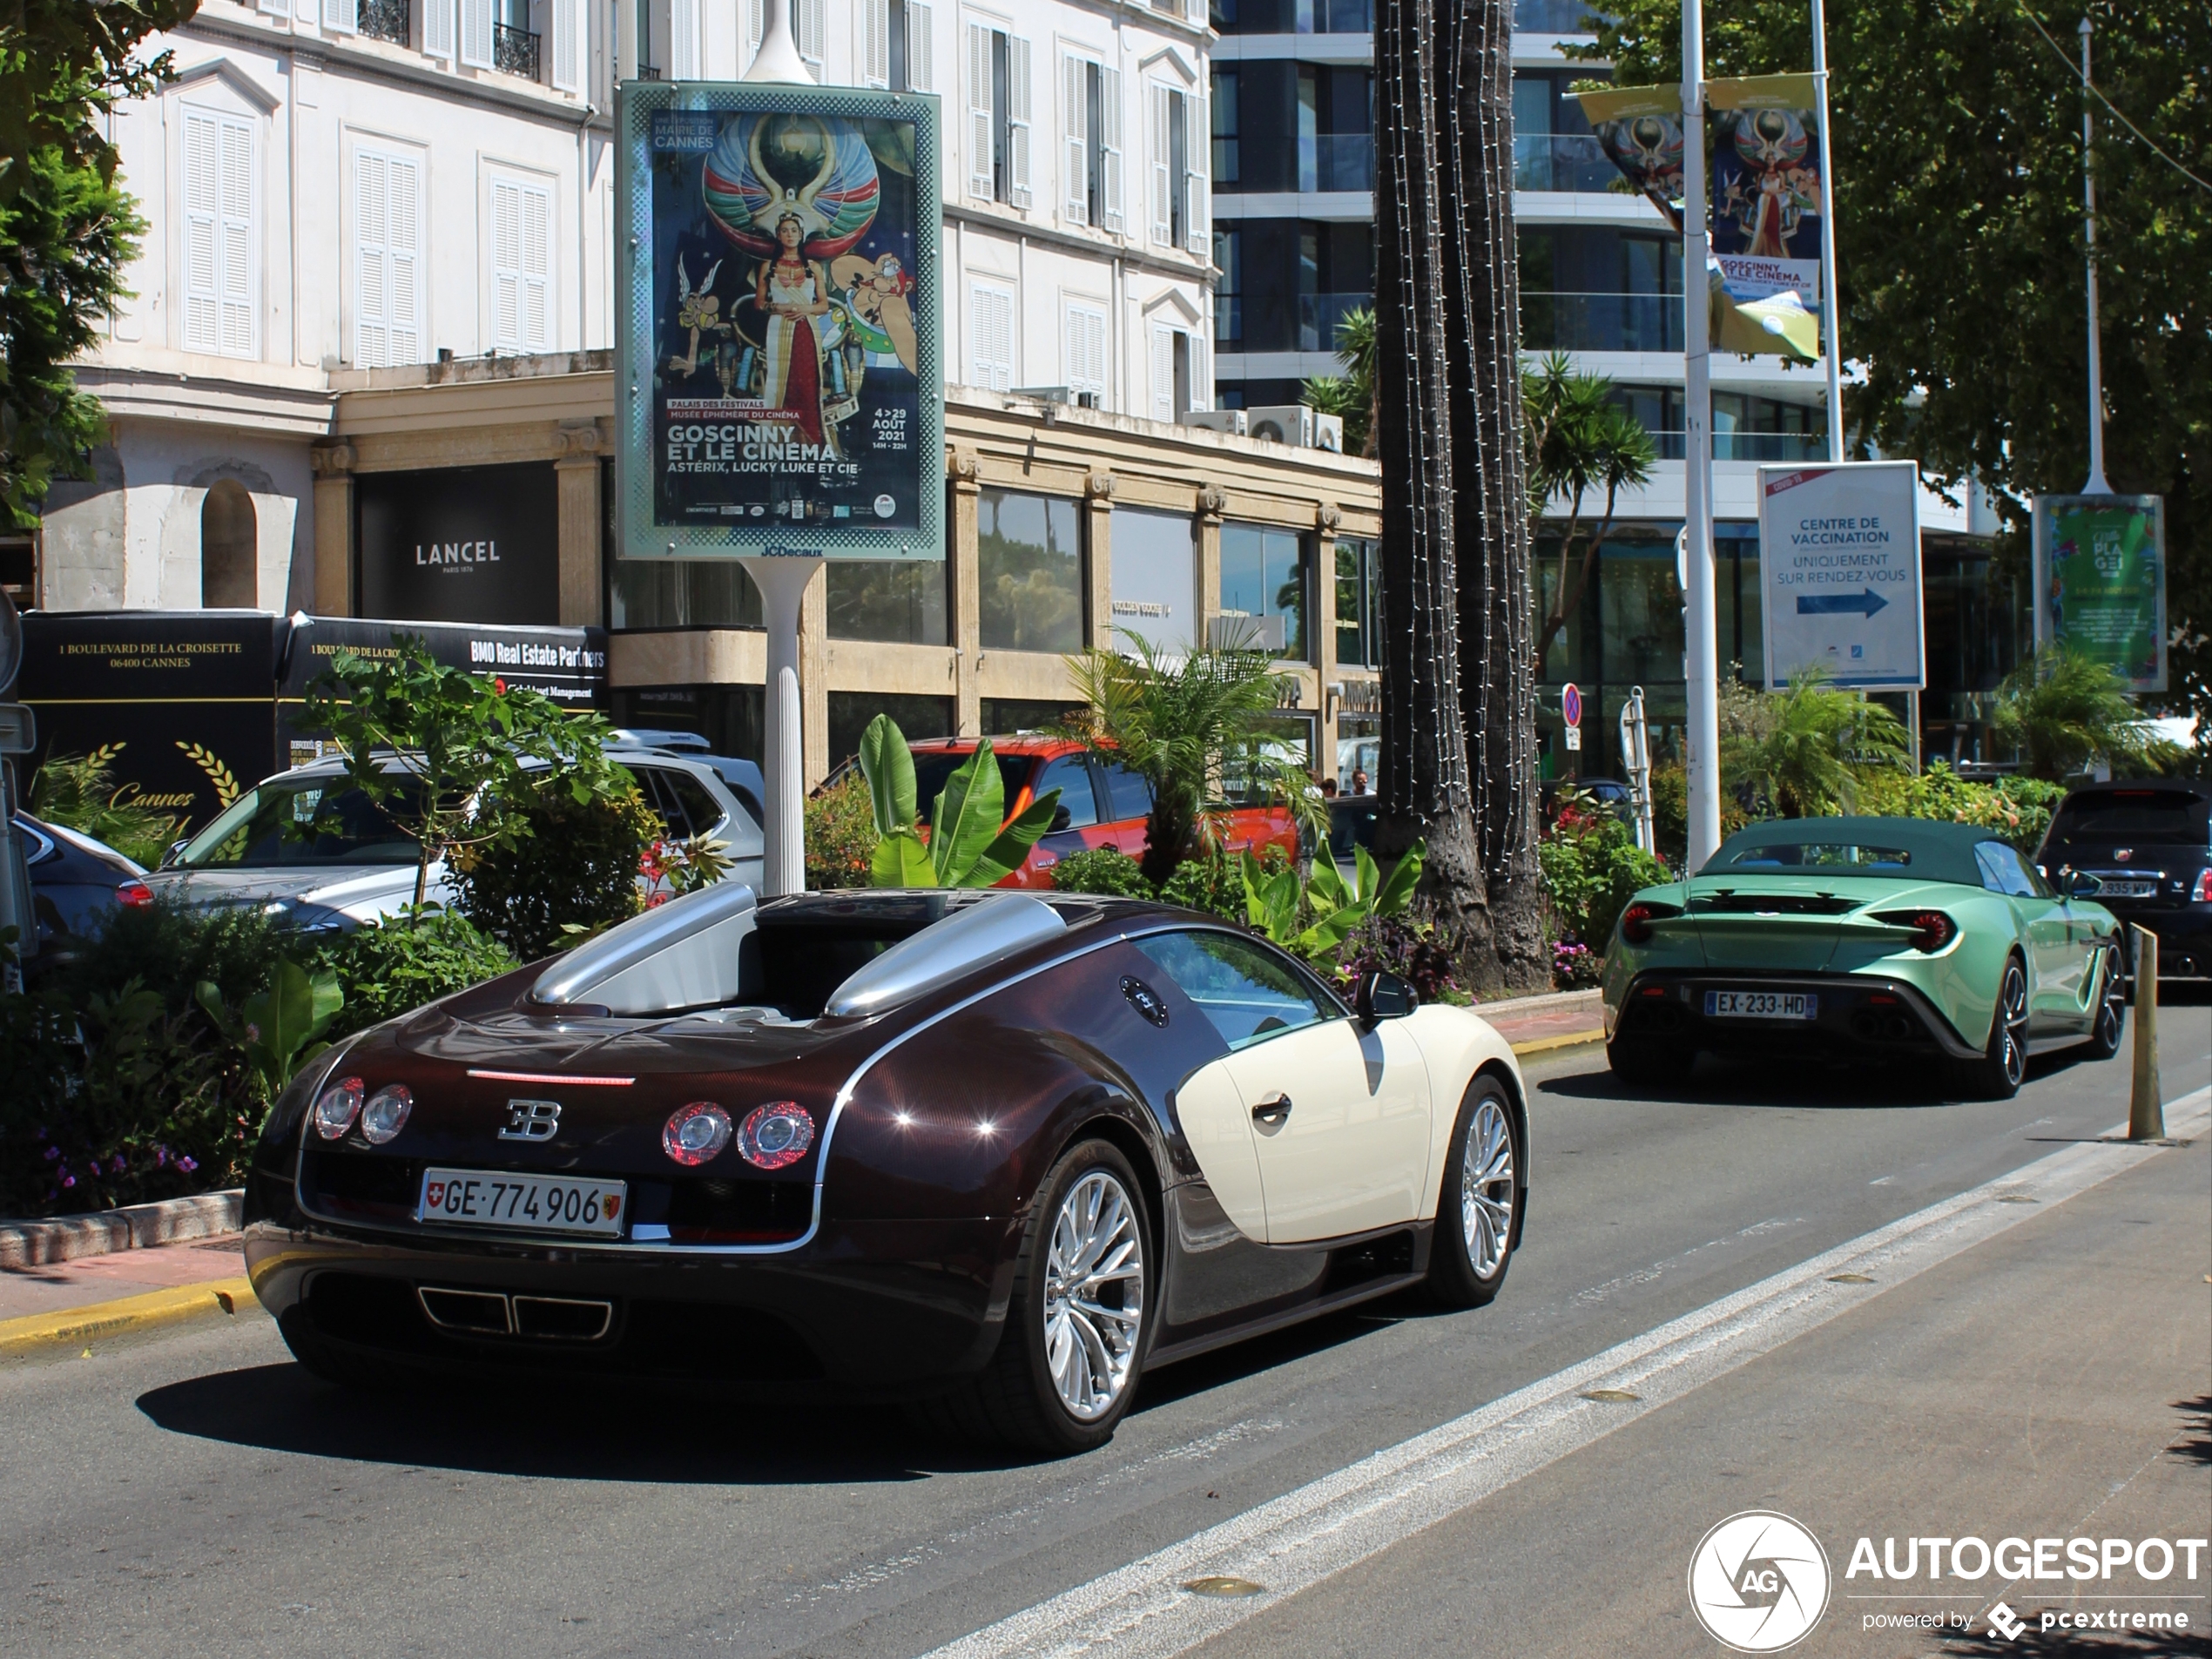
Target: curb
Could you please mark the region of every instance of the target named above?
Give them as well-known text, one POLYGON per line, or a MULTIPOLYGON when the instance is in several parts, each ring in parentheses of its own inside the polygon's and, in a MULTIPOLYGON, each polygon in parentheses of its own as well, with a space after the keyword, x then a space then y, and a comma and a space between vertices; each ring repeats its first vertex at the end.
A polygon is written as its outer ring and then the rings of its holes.
POLYGON ((1599 1000, 1602 995, 1602 988, 1588 987, 1581 989, 1500 998, 1490 1001, 1477 1001, 1472 1005, 1472 1011, 1487 1017, 1492 1015, 1514 1014, 1569 1006, 1599 1000))
POLYGON ((243 1190, 241 1187, 84 1215, 43 1220, 0 1222, 0 1269, 49 1265, 84 1258, 209 1238, 241 1229, 243 1190))
POLYGON ((171 1288, 59 1312, 0 1321, 0 1355, 15 1355, 73 1343, 84 1343, 217 1313, 235 1316, 239 1305, 254 1302, 251 1280, 239 1278, 171 1288))
POLYGON ((1602 1042, 1606 1039, 1602 1028, 1586 1031, 1561 1034, 1512 1044, 1512 1049, 1516 1057, 1524 1057, 1574 1047, 1602 1042))

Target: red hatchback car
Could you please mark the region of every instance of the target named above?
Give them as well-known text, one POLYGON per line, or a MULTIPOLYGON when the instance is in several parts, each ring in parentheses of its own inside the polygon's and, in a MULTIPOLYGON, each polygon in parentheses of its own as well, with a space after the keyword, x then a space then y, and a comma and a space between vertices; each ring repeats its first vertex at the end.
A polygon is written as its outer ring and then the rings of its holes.
MULTIPOLYGON (((1049 789, 1063 792, 1053 827, 1032 850, 1027 861, 998 885, 1009 887, 1049 889, 1051 867, 1062 858, 1090 848, 1112 846, 1136 859, 1143 856, 1151 793, 1145 779, 1122 765, 1096 760, 1071 738, 1029 735, 990 738, 1004 789, 1005 811, 1009 820, 1049 789)), ((911 743, 921 818, 927 821, 949 775, 975 752, 974 738, 921 739, 911 743)), ((1295 821, 1285 807, 1264 806, 1231 809, 1224 842, 1231 852, 1278 846, 1295 858, 1298 846, 1295 821)))

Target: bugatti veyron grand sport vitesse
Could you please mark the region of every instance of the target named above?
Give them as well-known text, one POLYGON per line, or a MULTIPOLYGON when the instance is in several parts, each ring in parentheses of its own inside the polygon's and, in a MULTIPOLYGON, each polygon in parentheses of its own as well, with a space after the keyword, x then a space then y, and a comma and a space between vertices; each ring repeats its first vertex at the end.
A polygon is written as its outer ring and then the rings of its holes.
POLYGON ((533 1369, 898 1399, 968 1434, 1069 1451, 1107 1438, 1146 1368, 1309 1315, 1413 1285, 1460 1307, 1488 1302, 1503 1281, 1524 1215, 1529 1147, 1522 1083, 1507 1043, 1467 1010, 1423 1006, 1390 975, 1369 976, 1349 1007, 1299 961, 1239 928, 1158 905, 1015 893, 817 893, 762 902, 730 883, 671 902, 572 951, 374 1029, 312 1063, 278 1103, 258 1147, 246 1198, 248 1270, 300 1361, 339 1383, 421 1371, 533 1369))

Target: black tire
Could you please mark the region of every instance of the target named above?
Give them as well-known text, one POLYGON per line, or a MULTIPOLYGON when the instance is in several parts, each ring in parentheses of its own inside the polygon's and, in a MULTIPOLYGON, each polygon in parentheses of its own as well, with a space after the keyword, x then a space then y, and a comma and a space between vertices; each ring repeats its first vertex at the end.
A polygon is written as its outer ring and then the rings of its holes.
POLYGON ((1960 1069, 1963 1089, 1973 1098, 2007 1101, 2016 1095, 2026 1074, 2028 1010, 2026 970, 2020 956, 2009 956, 2002 975, 1987 1048, 1981 1060, 1965 1062, 1960 1069))
POLYGON ((1496 1297, 1504 1282, 1524 1214, 1526 1162, 1522 1132, 1506 1088, 1494 1076, 1479 1075, 1467 1089, 1455 1120, 1443 1176, 1427 1276, 1427 1290, 1432 1299, 1446 1306, 1462 1309, 1485 1306, 1496 1297), (1477 1163, 1476 1180, 1467 1180, 1471 1156, 1477 1163))
POLYGON ((1614 1075, 1623 1082, 1636 1087, 1676 1088, 1689 1079, 1697 1056, 1695 1050, 1682 1045, 1654 1039, 1617 1036, 1607 1044, 1608 1063, 1614 1075))
POLYGON ((2121 1045, 2128 1005, 2127 965, 2118 943, 2107 944, 2100 954, 2100 968, 2102 976, 2099 1001, 2087 1048, 2091 1058, 2107 1061, 2116 1055, 2121 1045))
MULTIPOLYGON (((1159 1276, 1145 1190, 1123 1152, 1108 1142, 1085 1139, 1067 1150, 1042 1183, 1022 1237, 1006 1319, 998 1347, 981 1374, 923 1409, 924 1419, 965 1439, 1064 1455, 1094 1449, 1108 1441, 1135 1397, 1157 1320, 1159 1276), (1125 1375, 1109 1402, 1093 1414, 1082 1416, 1063 1399, 1049 1357, 1048 1303, 1055 1228, 1070 1194, 1094 1174, 1104 1177, 1129 1204, 1142 1277, 1137 1332, 1128 1354, 1125 1375)), ((1116 1293, 1126 1295, 1126 1280, 1116 1293)))

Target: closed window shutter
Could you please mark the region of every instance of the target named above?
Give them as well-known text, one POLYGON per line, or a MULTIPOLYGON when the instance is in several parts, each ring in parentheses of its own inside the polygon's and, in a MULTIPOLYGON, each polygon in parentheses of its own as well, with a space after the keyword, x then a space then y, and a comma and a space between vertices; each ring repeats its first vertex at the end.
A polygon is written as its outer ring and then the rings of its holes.
POLYGON ((971 290, 972 381, 977 388, 1004 392, 1010 389, 1013 375, 1013 296, 1008 291, 976 285, 971 290))
POLYGON ((700 15, 698 0, 671 0, 671 59, 670 71, 672 80, 692 80, 700 78, 700 15))
POLYGON ((261 14, 281 17, 289 17, 293 11, 293 0, 258 0, 258 10, 261 14))
POLYGON ((1186 15, 1191 24, 1201 28, 1207 27, 1211 22, 1211 10, 1209 0, 1187 0, 1186 15))
POLYGON ((1160 246, 1173 246, 1170 164, 1171 90, 1157 82, 1147 84, 1150 120, 1150 240, 1160 246))
POLYGON ((358 33, 358 0, 321 0, 321 24, 325 30, 342 34, 358 33))
POLYGON ((253 135, 248 124, 226 118, 220 122, 219 214, 219 256, 218 273, 221 353, 226 355, 243 357, 254 355, 255 237, 253 232, 253 135))
POLYGON ((551 71, 553 86, 559 90, 577 92, 582 89, 583 51, 582 19, 584 0, 552 0, 550 22, 552 33, 551 71))
POLYGON ((185 350, 213 354, 219 350, 220 301, 219 293, 219 124, 216 117, 187 109, 183 120, 182 192, 184 199, 185 350))
POLYGON ((461 61, 465 66, 489 69, 493 61, 492 0, 460 0, 460 45, 461 61))
POLYGON ((994 109, 992 93, 990 31, 975 24, 964 25, 966 41, 967 98, 968 115, 968 193, 981 201, 994 200, 993 151, 994 109))
POLYGON ((1211 386, 1209 347, 1200 332, 1193 332, 1188 337, 1190 407, 1195 409, 1211 409, 1214 402, 1211 386))
POLYGON ((864 43, 864 82, 870 86, 888 87, 890 67, 889 34, 890 30, 890 0, 862 0, 864 43))
POLYGON ((803 59, 819 66, 824 60, 826 27, 825 0, 797 0, 797 36, 799 50, 803 59))
POLYGON ((1088 75, 1086 60, 1063 54, 1061 98, 1062 122, 1063 185, 1062 214, 1065 224, 1085 226, 1090 223, 1088 193, 1089 172, 1087 100, 1088 75))
POLYGON ((1118 70, 1105 69, 1101 77, 1103 107, 1101 125, 1102 144, 1101 166, 1102 222, 1106 230, 1119 234, 1123 229, 1123 118, 1121 75, 1118 70))
POLYGON ((746 0, 746 27, 747 62, 749 65, 752 56, 756 54, 765 36, 765 0, 746 0))
POLYGON ((1183 184, 1185 193, 1185 248, 1195 253, 1208 254, 1210 248, 1207 166, 1211 145, 1206 99, 1187 95, 1184 102, 1187 122, 1184 149, 1187 168, 1183 184))
POLYGON ((522 344, 529 350, 543 350, 550 348, 552 196, 548 189, 525 186, 522 193, 522 344))
POLYGON ((423 0, 423 49, 426 55, 442 60, 451 60, 455 51, 455 0, 423 0))
POLYGON ((1150 415, 1154 421, 1171 423, 1174 420, 1174 330, 1157 323, 1151 327, 1150 343, 1150 415))
POLYGON ((423 272, 421 256, 421 199, 419 161, 394 155, 386 158, 388 193, 388 257, 390 273, 389 362, 405 366, 423 361, 423 272))
POLYGON ((934 68, 934 6, 909 0, 906 6, 907 70, 908 89, 917 91, 933 91, 937 88, 934 68))
POLYGON ((500 349, 520 349, 522 300, 522 190, 516 184, 496 179, 491 185, 491 317, 493 345, 500 349))
POLYGON ((1092 395, 1103 408, 1105 390, 1105 348, 1106 319, 1103 312, 1089 307, 1070 304, 1067 313, 1067 337, 1064 375, 1072 395, 1092 395))
POLYGON ((389 221, 388 168, 385 156, 364 150, 356 153, 354 219, 356 249, 354 366, 367 368, 389 363, 390 273, 387 244, 389 221))
POLYGON ((1008 41, 1009 201, 1014 207, 1026 211, 1032 206, 1031 138, 1032 110, 1031 43, 1026 38, 1009 36, 1008 41))

